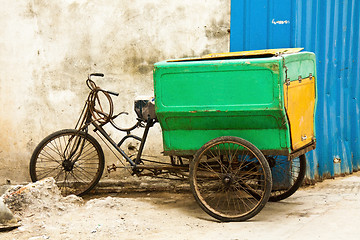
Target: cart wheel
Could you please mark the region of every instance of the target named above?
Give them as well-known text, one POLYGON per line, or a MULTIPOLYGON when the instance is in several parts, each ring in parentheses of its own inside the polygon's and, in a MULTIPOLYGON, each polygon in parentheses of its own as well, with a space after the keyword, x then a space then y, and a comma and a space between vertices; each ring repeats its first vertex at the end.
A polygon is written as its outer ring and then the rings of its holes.
POLYGON ((273 184, 271 194, 269 200, 273 202, 279 201, 287 198, 291 196, 301 185, 305 176, 306 166, 306 155, 302 155, 289 161, 287 156, 266 156, 270 166, 272 173, 273 184))
POLYGON ((265 205, 270 195, 272 185, 271 172, 267 161, 261 151, 248 141, 237 137, 224 136, 211 140, 201 147, 196 153, 193 160, 190 165, 190 184, 193 195, 200 206, 204 211, 213 217, 221 221, 244 221, 256 215, 265 205))
POLYGON ((104 169, 104 155, 101 147, 95 139, 87 133, 72 129, 66 129, 54 133, 42 140, 33 152, 30 162, 30 175, 33 182, 49 177, 53 177, 55 180, 61 191, 62 195, 66 196, 70 194, 74 194, 80 196, 88 192, 97 184, 100 179, 104 169))

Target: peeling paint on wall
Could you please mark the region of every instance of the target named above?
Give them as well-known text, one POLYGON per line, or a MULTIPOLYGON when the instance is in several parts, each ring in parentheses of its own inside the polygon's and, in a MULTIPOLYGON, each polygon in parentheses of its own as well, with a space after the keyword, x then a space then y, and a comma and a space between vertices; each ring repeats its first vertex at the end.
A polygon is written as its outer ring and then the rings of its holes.
MULTIPOLYGON (((123 126, 129 126, 134 122, 133 101, 136 95, 153 95, 152 70, 154 62, 172 58, 199 56, 214 52, 224 52, 229 51, 230 0, 193 0, 173 1, 133 0, 130 5, 128 1, 93 0, 45 1, 37 0, 20 0, 3 2, 0 18, 3 33, 0 38, 0 62, 1 66, 0 85, 0 123, 2 130, 0 137, 0 186, 7 178, 15 182, 29 181, 28 166, 31 154, 36 145, 47 135, 57 130, 65 128, 73 128, 87 95, 85 80, 89 72, 104 72, 105 78, 97 81, 104 88, 120 92, 120 97, 114 98, 115 112, 127 111, 131 114, 123 119, 123 126)), ((157 125, 150 133, 150 138, 146 146, 153 155, 162 151, 161 129, 157 125)), ((107 161, 117 161, 108 152, 107 161)), ((117 137, 118 133, 112 130, 112 135, 117 137)))

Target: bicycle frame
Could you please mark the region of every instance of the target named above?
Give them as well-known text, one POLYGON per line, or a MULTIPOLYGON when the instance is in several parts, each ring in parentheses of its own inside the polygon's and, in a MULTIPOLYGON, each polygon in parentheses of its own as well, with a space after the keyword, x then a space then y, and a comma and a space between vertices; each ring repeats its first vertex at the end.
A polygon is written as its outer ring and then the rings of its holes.
POLYGON ((133 168, 133 171, 136 172, 136 166, 141 163, 141 158, 142 154, 145 144, 150 127, 154 125, 155 121, 154 120, 149 118, 145 126, 145 129, 142 138, 139 137, 135 135, 129 134, 128 134, 124 137, 117 143, 113 140, 103 128, 102 126, 97 124, 98 123, 92 122, 92 124, 95 128, 94 132, 99 131, 102 136, 120 153, 133 168), (137 140, 140 141, 140 147, 137 154, 135 161, 131 160, 129 156, 121 149, 121 145, 125 142, 125 140, 129 138, 132 138, 137 140))
POLYGON ((78 131, 83 131, 88 134, 88 126, 91 125, 94 127, 94 132, 99 132, 117 151, 131 166, 134 174, 138 173, 137 166, 142 163, 141 158, 150 127, 151 127, 156 123, 156 119, 151 119, 149 115, 145 125, 143 124, 144 120, 139 118, 137 119, 137 123, 133 126, 127 129, 123 129, 117 126, 113 121, 116 117, 122 114, 127 113, 123 112, 116 115, 112 117, 113 111, 113 103, 110 95, 118 95, 118 93, 113 92, 102 89, 96 86, 96 84, 91 80, 91 76, 102 76, 98 74, 90 74, 86 82, 91 91, 88 96, 88 97, 78 121, 75 127, 78 131), (121 146, 128 138, 132 138, 140 142, 140 146, 135 160, 132 160, 121 148, 121 146), (117 144, 105 130, 103 126, 110 122, 116 129, 128 133, 117 144), (104 112, 101 105, 98 95, 99 92, 103 93, 109 102, 110 108, 109 113, 104 112), (145 127, 142 137, 131 134, 131 131, 139 127, 145 127), (97 104, 99 109, 96 109, 96 105, 97 104))

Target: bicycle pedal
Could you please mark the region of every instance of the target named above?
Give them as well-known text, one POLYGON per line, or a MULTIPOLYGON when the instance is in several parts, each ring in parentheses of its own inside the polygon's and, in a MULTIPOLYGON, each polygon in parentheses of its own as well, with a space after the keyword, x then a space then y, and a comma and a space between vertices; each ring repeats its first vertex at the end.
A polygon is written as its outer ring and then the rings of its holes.
POLYGON ((111 164, 113 165, 108 165, 107 168, 107 172, 110 173, 112 171, 116 171, 117 168, 115 164, 111 164))

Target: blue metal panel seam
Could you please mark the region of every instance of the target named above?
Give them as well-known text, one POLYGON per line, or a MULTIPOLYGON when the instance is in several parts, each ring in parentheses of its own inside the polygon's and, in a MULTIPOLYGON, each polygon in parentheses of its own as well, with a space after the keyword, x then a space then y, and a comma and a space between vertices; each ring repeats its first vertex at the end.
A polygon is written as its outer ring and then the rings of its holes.
POLYGON ((317 149, 308 154, 310 165, 308 175, 311 179, 318 179, 350 173, 360 169, 360 66, 359 62, 360 56, 359 44, 360 36, 360 0, 331 0, 327 1, 321 0, 287 0, 283 1, 269 0, 232 0, 231 7, 231 22, 230 51, 252 50, 270 48, 304 47, 306 51, 316 52, 317 60, 318 100, 316 119, 317 149))

